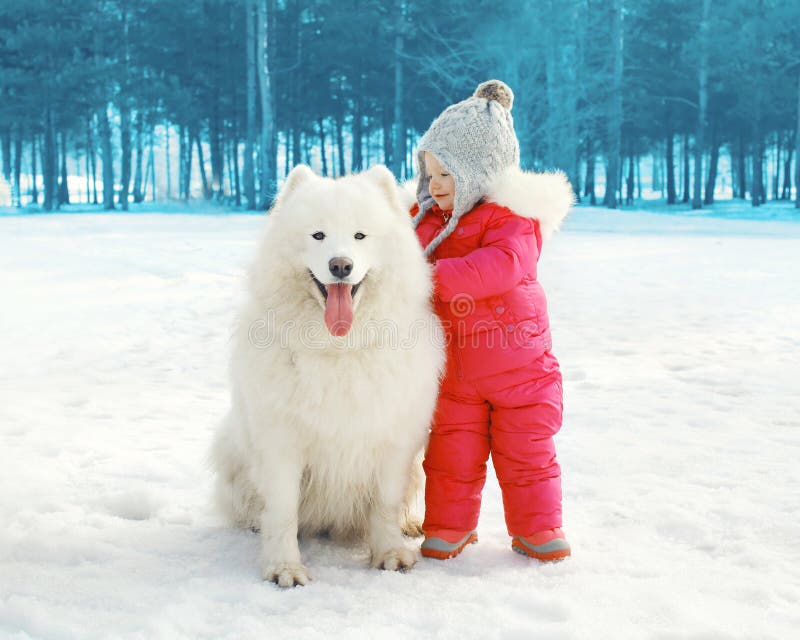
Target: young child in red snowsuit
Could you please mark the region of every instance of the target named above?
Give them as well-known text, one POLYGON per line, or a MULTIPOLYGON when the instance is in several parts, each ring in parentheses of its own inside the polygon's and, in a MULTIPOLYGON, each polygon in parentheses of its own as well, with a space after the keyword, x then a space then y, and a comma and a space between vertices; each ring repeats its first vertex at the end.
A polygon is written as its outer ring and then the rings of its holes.
POLYGON ((423 556, 445 559, 458 555, 467 544, 477 541, 476 527, 490 453, 502 492, 506 523, 515 550, 540 560, 558 560, 571 554, 562 530, 561 481, 553 437, 562 425, 562 378, 551 344, 545 294, 537 279, 537 265, 543 238, 556 229, 574 201, 571 187, 562 174, 532 174, 519 170, 519 149, 510 112, 514 94, 503 82, 489 81, 480 85, 472 97, 449 107, 435 121, 420 141, 417 203, 412 210, 418 237, 434 267, 434 302, 448 339, 448 361, 424 463, 426 481, 423 556))

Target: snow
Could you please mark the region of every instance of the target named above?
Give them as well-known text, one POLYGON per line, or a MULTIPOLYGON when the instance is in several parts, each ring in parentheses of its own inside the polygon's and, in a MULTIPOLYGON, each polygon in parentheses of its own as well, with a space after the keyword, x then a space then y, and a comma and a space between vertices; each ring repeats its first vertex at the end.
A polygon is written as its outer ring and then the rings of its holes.
POLYGON ((365 551, 324 540, 304 540, 300 547, 315 579, 311 586, 285 591, 261 581, 256 564, 258 541, 252 533, 227 529, 210 507, 211 478, 204 458, 213 429, 227 408, 226 367, 229 331, 261 222, 259 215, 37 215, 0 217, 0 354, 0 637, 7 638, 365 638, 789 638, 800 628, 800 393, 800 227, 788 212, 769 221, 585 209, 578 210, 546 249, 540 277, 549 295, 555 347, 565 375, 565 426, 556 440, 564 476, 565 524, 575 555, 561 564, 539 565, 510 551, 497 482, 492 478, 485 489, 479 543, 451 562, 423 560, 407 575, 367 569, 365 551))

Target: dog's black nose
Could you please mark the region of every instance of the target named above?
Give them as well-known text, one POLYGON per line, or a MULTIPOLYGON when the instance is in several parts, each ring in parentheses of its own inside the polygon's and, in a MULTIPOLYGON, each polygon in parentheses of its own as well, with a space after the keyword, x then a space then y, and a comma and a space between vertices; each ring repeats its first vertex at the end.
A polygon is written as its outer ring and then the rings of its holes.
POLYGON ((329 269, 333 276, 343 279, 350 275, 353 268, 353 262, 351 259, 344 257, 334 257, 329 262, 329 269))

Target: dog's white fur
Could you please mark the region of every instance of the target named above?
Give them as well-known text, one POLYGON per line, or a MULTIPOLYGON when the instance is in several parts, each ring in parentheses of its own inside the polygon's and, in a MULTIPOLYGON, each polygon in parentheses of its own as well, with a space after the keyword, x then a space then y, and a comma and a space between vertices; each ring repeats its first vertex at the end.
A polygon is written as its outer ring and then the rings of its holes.
POLYGON ((440 324, 432 310, 430 268, 424 259, 391 173, 384 166, 336 180, 317 177, 307 166, 295 167, 267 219, 267 229, 249 274, 248 296, 234 332, 231 364, 232 406, 212 445, 211 458, 217 474, 216 494, 219 507, 236 526, 260 529, 262 575, 284 587, 307 583, 311 576, 301 560, 297 536, 327 533, 339 538, 367 540, 373 566, 399 570, 413 565, 417 555, 404 544, 402 530, 421 481, 418 456, 425 446, 444 358, 440 324), (333 337, 324 324, 324 300, 309 272, 325 285, 336 281, 327 268, 329 259, 344 256, 355 264, 346 282, 363 281, 354 298, 354 320, 348 335, 333 337), (317 230, 326 233, 323 242, 311 237, 317 230))

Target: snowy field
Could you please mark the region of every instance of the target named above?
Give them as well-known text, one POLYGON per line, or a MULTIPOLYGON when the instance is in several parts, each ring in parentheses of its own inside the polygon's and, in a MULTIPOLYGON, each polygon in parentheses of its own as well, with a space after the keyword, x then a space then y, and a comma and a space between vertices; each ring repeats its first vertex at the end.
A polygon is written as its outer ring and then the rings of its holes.
POLYGON ((367 569, 364 549, 342 548, 327 540, 305 540, 300 547, 316 581, 288 592, 261 581, 256 564, 257 537, 225 528, 210 507, 211 478, 203 460, 213 429, 227 408, 226 367, 229 329, 261 221, 256 215, 65 215, 0 217, 0 638, 341 638, 544 639, 595 638, 788 639, 800 628, 800 223, 732 220, 581 209, 545 250, 540 274, 550 299, 555 349, 565 373, 566 423, 556 442, 564 472, 565 524, 575 555, 561 564, 540 565, 511 552, 502 517, 499 489, 492 478, 485 489, 479 543, 451 562, 422 561, 407 575, 367 569))

